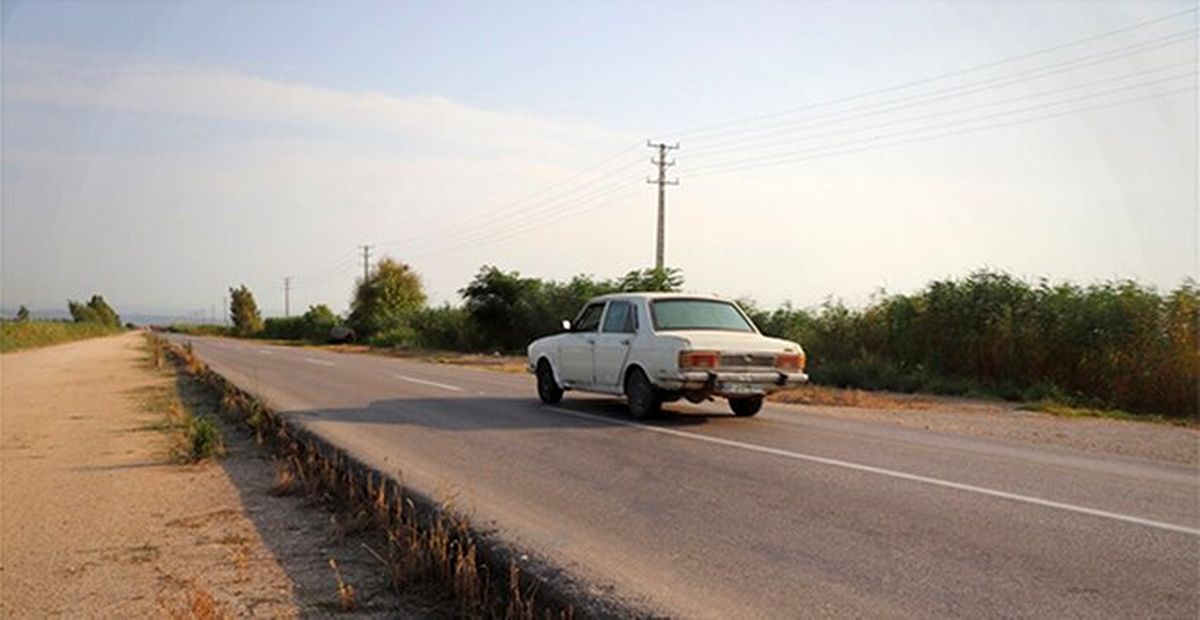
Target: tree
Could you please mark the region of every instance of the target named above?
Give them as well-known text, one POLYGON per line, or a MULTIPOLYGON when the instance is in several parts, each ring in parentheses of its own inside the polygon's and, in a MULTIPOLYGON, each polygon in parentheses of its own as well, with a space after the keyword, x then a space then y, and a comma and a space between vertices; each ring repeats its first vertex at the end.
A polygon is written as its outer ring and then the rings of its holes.
POLYGON ((483 346, 490 349, 515 350, 525 345, 530 337, 530 325, 538 310, 536 300, 542 291, 542 281, 532 278, 524 278, 517 272, 504 272, 493 266, 484 265, 468 285, 459 291, 465 300, 465 308, 477 332, 483 346))
POLYGON ((98 322, 98 318, 94 311, 84 303, 68 300, 68 309, 75 323, 91 323, 98 322))
POLYGON ((360 282, 357 286, 347 322, 361 338, 407 327, 413 315, 424 307, 426 300, 419 276, 406 264, 385 257, 376 263, 365 281, 360 282))
POLYGON ((238 288, 230 288, 230 317, 235 335, 242 336, 249 336, 263 330, 263 322, 252 292, 243 284, 238 288))
POLYGON ((102 296, 98 295, 93 295, 87 305, 95 314, 99 322, 109 326, 120 327, 121 323, 119 316, 106 302, 102 296))
POLYGON ((119 327, 121 323, 118 315, 105 301, 101 295, 94 295, 86 304, 69 300, 68 309, 74 321, 81 323, 97 323, 113 327, 119 327))
POLYGON ((30 318, 30 313, 28 309, 23 305, 21 305, 18 310, 15 317, 15 321, 20 322, 27 322, 30 318))
POLYGON ((681 290, 685 279, 678 268, 649 268, 642 270, 633 270, 626 274, 619 284, 620 290, 624 292, 675 292, 681 290))

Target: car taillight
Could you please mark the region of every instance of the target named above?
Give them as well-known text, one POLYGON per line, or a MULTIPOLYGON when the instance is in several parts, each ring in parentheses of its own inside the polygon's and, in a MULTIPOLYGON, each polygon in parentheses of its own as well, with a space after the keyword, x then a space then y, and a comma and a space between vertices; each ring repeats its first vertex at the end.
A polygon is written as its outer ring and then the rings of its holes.
POLYGON ((796 354, 782 354, 777 356, 775 363, 776 368, 783 370, 803 371, 806 364, 806 358, 803 352, 796 354))
POLYGON ((718 366, 720 357, 719 353, 710 351, 684 351, 679 353, 679 367, 682 369, 714 369, 718 366))

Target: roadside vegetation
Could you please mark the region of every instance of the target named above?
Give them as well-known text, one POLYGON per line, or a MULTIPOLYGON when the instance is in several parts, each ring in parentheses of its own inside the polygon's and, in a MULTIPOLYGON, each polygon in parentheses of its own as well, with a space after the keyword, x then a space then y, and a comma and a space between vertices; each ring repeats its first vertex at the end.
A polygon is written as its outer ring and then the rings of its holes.
MULTIPOLYGON (((1194 418, 1200 408, 1200 340, 1200 288, 1190 279, 1166 294, 1132 281, 1101 282, 1086 286, 1043 280, 1032 284, 1001 272, 983 270, 958 279, 939 280, 912 294, 878 294, 866 307, 852 308, 834 299, 814 308, 783 307, 766 311, 747 298, 740 301, 764 334, 800 341, 808 353, 808 370, 815 384, 844 388, 990 397, 1029 403, 1028 408, 1063 415, 1101 415, 1145 420, 1160 416, 1177 420, 1194 418)), ((534 338, 558 332, 563 318, 572 318, 586 300, 596 295, 622 291, 675 291, 684 286, 678 270, 635 270, 616 280, 579 275, 565 281, 545 280, 485 265, 460 292, 463 304, 428 307, 419 276, 404 264, 384 257, 356 287, 349 314, 343 322, 326 306, 313 306, 301 317, 260 319, 251 292, 243 286, 233 291, 232 330, 210 326, 174 326, 189 333, 220 333, 313 343, 328 342, 338 328, 344 337, 378 348, 409 352, 520 353, 534 338)))
MULTIPOLYGON (((525 567, 535 565, 529 557, 497 543, 474 528, 450 501, 436 501, 405 488, 399 481, 369 467, 315 435, 287 422, 254 396, 226 381, 193 355, 189 347, 174 345, 152 334, 149 345, 151 363, 173 363, 183 381, 196 387, 227 421, 237 423, 251 433, 257 443, 274 454, 276 474, 270 493, 275 496, 300 496, 329 509, 337 538, 366 533, 370 540, 362 544, 389 579, 395 591, 428 592, 447 606, 434 612, 432 617, 501 618, 573 618, 575 598, 559 587, 577 587, 564 580, 552 584, 530 574, 525 567)), ((331 557, 328 561, 340 613, 352 612, 363 606, 356 587, 345 579, 341 565, 331 557)), ((605 605, 599 615, 615 615, 615 605, 583 594, 578 600, 590 605, 605 605)))
MULTIPOLYGON (((216 418, 218 409, 215 402, 200 385, 182 375, 174 384, 157 386, 147 396, 145 403, 147 409, 164 415, 163 420, 146 428, 167 433, 170 439, 169 454, 172 460, 181 463, 194 463, 223 456, 225 452, 225 443, 216 418)), ((171 366, 173 359, 169 353, 167 343, 159 337, 149 334, 146 342, 150 365, 157 370, 175 372, 171 366)))
POLYGON ((1012 400, 1039 402, 1041 409, 1122 410, 1136 414, 1157 414, 1182 418, 1195 417, 1198 408, 1200 289, 1190 280, 1166 295, 1132 281, 1106 282, 1085 286, 1044 281, 1032 285, 1003 273, 980 271, 962 279, 936 281, 914 294, 881 295, 865 308, 853 309, 831 301, 812 311, 786 307, 770 312, 752 309, 751 314, 763 332, 800 341, 809 352, 809 369, 814 382, 841 387, 961 395, 990 395, 1012 400))
POLYGON ((119 316, 100 295, 94 295, 87 303, 68 301, 68 308, 73 320, 34 320, 25 306, 21 306, 14 318, 0 320, 0 352, 6 352, 40 347, 89 338, 110 335, 123 331, 119 316))

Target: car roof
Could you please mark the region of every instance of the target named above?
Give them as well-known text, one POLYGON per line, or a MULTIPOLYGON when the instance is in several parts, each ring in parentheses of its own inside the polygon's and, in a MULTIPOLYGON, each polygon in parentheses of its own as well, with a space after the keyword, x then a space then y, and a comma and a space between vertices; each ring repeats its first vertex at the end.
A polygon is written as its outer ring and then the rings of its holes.
POLYGON ((625 292, 623 293, 614 293, 602 295, 592 298, 589 303, 614 300, 628 300, 643 299, 647 300, 666 299, 699 299, 719 301, 729 301, 713 295, 686 293, 650 292, 625 292))

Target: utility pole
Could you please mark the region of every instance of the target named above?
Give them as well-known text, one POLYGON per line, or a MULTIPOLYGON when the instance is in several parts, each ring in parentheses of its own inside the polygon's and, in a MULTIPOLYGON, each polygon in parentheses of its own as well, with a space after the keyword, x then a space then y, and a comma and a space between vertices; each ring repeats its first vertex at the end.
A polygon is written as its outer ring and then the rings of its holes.
POLYGON ((679 144, 669 145, 662 143, 653 143, 647 140, 647 146, 658 150, 658 159, 651 158, 651 163, 656 165, 658 169, 657 179, 647 179, 647 183, 658 185, 656 250, 655 259, 655 270, 660 271, 664 270, 665 230, 665 187, 669 185, 679 185, 679 180, 667 181, 666 176, 666 171, 668 167, 675 165, 675 161, 667 161, 666 154, 668 150, 675 150, 679 148, 679 144))
POLYGON ((228 295, 227 294, 222 296, 223 318, 223 323, 226 327, 229 325, 230 307, 228 295))
POLYGON ((369 265, 371 245, 365 245, 359 246, 363 254, 363 284, 367 282, 369 275, 369 265))
POLYGON ((284 277, 284 302, 285 317, 290 317, 290 297, 291 277, 284 277))

